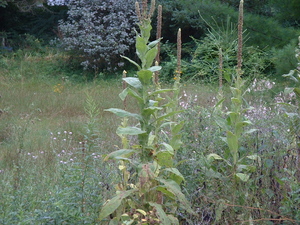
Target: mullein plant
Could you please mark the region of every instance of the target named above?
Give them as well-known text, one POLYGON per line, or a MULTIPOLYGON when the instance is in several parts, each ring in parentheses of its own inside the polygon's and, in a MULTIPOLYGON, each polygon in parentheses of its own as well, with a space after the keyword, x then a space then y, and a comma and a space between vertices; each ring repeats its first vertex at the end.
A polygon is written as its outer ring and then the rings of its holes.
MULTIPOLYGON (((243 29, 243 0, 241 0, 239 8, 238 38, 238 43, 237 66, 236 73, 233 85, 230 88, 232 94, 231 101, 231 105, 226 113, 220 108, 224 99, 221 99, 217 104, 219 110, 216 110, 215 121, 225 133, 225 136, 220 138, 226 143, 227 147, 224 151, 224 155, 223 156, 213 153, 208 155, 207 160, 209 165, 216 161, 226 162, 219 164, 226 167, 220 170, 222 171, 226 171, 223 175, 216 171, 219 177, 228 185, 228 181, 232 186, 232 190, 235 190, 231 196, 227 196, 227 200, 229 200, 231 204, 238 204, 238 199, 240 199, 238 188, 241 184, 249 180, 251 172, 255 171, 254 161, 260 159, 256 154, 252 155, 245 154, 241 152, 241 140, 243 136, 256 131, 256 129, 244 129, 252 123, 243 116, 251 108, 243 108, 243 94, 242 90, 245 82, 242 78, 243 71, 242 70, 242 58, 243 36, 242 37, 243 29)), ((216 210, 216 221, 220 220, 222 211, 224 210, 224 205, 221 204, 216 210)), ((246 192, 242 192, 243 196, 247 196, 246 192)))
POLYGON ((188 213, 194 213, 189 203, 182 192, 180 186, 184 181, 184 177, 175 166, 175 156, 181 145, 181 136, 180 132, 183 126, 183 122, 178 122, 177 119, 180 112, 177 108, 180 74, 178 74, 173 89, 161 89, 155 78, 155 73, 161 69, 157 64, 153 66, 158 50, 159 39, 149 42, 150 34, 152 28, 151 23, 151 17, 155 9, 155 0, 151 1, 150 9, 148 11, 148 1, 144 0, 141 5, 136 1, 136 12, 139 19, 139 32, 136 31, 136 52, 139 59, 140 63, 134 61, 124 56, 122 56, 137 67, 136 76, 128 77, 123 74, 123 81, 127 84, 123 86, 124 90, 119 95, 124 102, 124 109, 112 108, 106 110, 121 118, 121 123, 116 132, 121 139, 122 145, 119 149, 107 155, 104 160, 117 160, 122 177, 121 182, 115 186, 116 190, 115 196, 104 204, 100 213, 98 220, 105 224, 180 224, 176 215, 178 209, 184 210, 188 213), (126 110, 126 106, 125 102, 127 97, 132 97, 136 102, 139 107, 138 113, 132 113, 126 110), (137 121, 137 126, 132 126, 128 125, 130 121, 137 121), (129 138, 136 135, 136 139, 129 138), (162 95, 166 95, 165 99, 162 95), (133 139, 135 143, 131 143, 133 139))

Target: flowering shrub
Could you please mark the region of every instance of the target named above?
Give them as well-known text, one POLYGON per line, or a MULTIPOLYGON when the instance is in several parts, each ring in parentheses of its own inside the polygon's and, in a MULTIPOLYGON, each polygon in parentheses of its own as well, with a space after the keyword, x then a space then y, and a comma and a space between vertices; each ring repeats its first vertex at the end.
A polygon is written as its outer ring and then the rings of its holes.
POLYGON ((114 69, 118 66, 122 66, 119 56, 129 49, 131 44, 134 42, 134 34, 131 30, 131 27, 136 23, 136 17, 134 11, 134 0, 125 1, 119 0, 105 0, 101 1, 87 0, 70 0, 67 5, 68 7, 68 19, 65 21, 60 21, 59 28, 62 34, 62 44, 65 49, 69 51, 75 51, 76 56, 80 56, 81 65, 86 69, 94 69, 105 68, 110 70, 114 69))

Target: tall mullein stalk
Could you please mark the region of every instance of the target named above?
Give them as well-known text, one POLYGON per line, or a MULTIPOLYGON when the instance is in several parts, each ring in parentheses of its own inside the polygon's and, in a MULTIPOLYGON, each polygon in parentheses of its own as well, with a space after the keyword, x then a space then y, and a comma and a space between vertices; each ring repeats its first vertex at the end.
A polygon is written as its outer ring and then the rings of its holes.
POLYGON ((242 64, 243 58, 242 60, 243 42, 243 5, 244 1, 242 0, 240 1, 239 10, 238 28, 238 45, 237 62, 237 79, 238 81, 241 77, 242 73, 242 64))
POLYGON ((176 77, 176 81, 179 83, 181 76, 182 71, 181 70, 181 62, 182 46, 181 31, 180 27, 178 30, 177 37, 177 64, 176 77))
MULTIPOLYGON (((127 107, 127 100, 126 102, 127 98, 127 96, 123 101, 123 107, 125 111, 127 107)), ((126 84, 125 80, 122 81, 122 87, 124 91, 127 87, 127 82, 126 84)), ((126 76, 127 73, 124 69, 122 76, 123 79, 127 77, 126 76)))
POLYGON ((181 34, 181 30, 179 27, 177 34, 177 65, 175 77, 174 88, 174 110, 177 110, 178 103, 180 91, 180 85, 181 85, 180 81, 182 72, 181 69, 181 62, 182 44, 181 34))
POLYGON ((220 48, 219 51, 219 91, 221 91, 223 84, 223 55, 222 48, 220 48))
MULTIPOLYGON (((157 40, 161 39, 162 23, 162 5, 159 5, 158 7, 157 24, 157 29, 156 38, 157 40)), ((158 52, 155 59, 155 65, 158 66, 159 66, 160 62, 160 41, 157 46, 158 52)), ((157 86, 159 83, 159 71, 156 71, 155 74, 154 81, 157 86)))
MULTIPOLYGON (((115 160, 120 162, 118 167, 121 172, 122 176, 121 182, 116 186, 116 192, 115 197, 106 202, 102 208, 99 216, 99 220, 111 224, 159 224, 166 225, 179 224, 176 214, 178 206, 189 213, 194 214, 189 203, 181 191, 181 184, 185 179, 175 166, 174 160, 176 153, 181 147, 181 130, 184 124, 183 121, 178 121, 178 114, 182 111, 177 111, 174 103, 178 102, 175 97, 178 93, 180 70, 173 89, 158 89, 155 85, 153 74, 162 68, 153 64, 157 55, 157 45, 161 39, 149 42, 151 30, 151 16, 156 2, 152 0, 149 12, 144 0, 141 11, 139 3, 136 3, 137 14, 140 20, 138 24, 140 30, 136 32, 136 53, 140 61, 136 62, 124 56, 121 56, 128 60, 137 67, 136 75, 122 78, 129 85, 119 95, 123 101, 127 96, 132 97, 138 106, 137 113, 132 113, 126 110, 115 108, 111 108, 106 110, 122 118, 122 124, 118 128, 116 132, 122 139, 122 147, 106 156, 105 160, 115 160), (127 119, 138 121, 134 127, 127 124, 127 119), (138 138, 131 139, 134 143, 128 141, 128 136, 134 136, 138 138)), ((181 49, 181 43, 178 48, 181 49)))
POLYGON ((219 51, 219 88, 217 96, 218 103, 219 101, 218 107, 216 107, 216 109, 221 110, 222 110, 223 103, 224 97, 222 88, 223 86, 223 55, 222 48, 220 48, 219 51))

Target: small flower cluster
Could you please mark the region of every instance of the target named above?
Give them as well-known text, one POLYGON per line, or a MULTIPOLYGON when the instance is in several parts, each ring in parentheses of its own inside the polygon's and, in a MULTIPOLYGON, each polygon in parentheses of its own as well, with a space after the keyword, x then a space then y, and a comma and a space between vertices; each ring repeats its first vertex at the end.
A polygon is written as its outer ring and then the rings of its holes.
MULTIPOLYGON (((78 154, 82 154, 83 150, 85 149, 87 145, 87 141, 76 141, 73 137, 73 132, 69 131, 65 131, 61 132, 60 131, 55 133, 52 132, 50 133, 51 137, 51 147, 53 151, 58 158, 59 162, 62 164, 66 164, 75 162, 78 158, 79 157, 80 158, 78 154)), ((99 154, 94 152, 95 153, 89 153, 91 157, 95 160, 103 157, 99 154)))
POLYGON ((53 91, 56 93, 60 93, 59 94, 63 92, 64 88, 64 86, 63 85, 59 83, 60 84, 58 84, 53 87, 53 91))
POLYGON ((258 80, 255 78, 252 84, 247 90, 248 92, 255 91, 253 92, 258 91, 263 91, 274 88, 275 82, 268 80, 258 80))
POLYGON ((187 109, 193 106, 197 101, 198 100, 198 96, 196 95, 189 95, 185 92, 187 91, 183 91, 183 95, 179 98, 179 104, 183 109, 187 109))

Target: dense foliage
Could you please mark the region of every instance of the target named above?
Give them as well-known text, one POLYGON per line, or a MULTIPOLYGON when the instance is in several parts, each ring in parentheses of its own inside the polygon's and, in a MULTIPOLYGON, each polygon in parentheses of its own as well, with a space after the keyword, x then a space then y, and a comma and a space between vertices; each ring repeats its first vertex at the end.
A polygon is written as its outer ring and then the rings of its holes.
POLYGON ((120 55, 129 50, 134 41, 134 33, 131 29, 134 25, 136 21, 134 6, 134 0, 127 1, 115 0, 96 1, 92 0, 83 0, 79 1, 73 0, 68 2, 68 20, 60 22, 59 28, 61 32, 61 39, 63 47, 68 51, 73 51, 76 56, 81 57, 81 65, 85 68, 100 69, 114 69, 118 66, 122 65, 120 62, 120 55))

